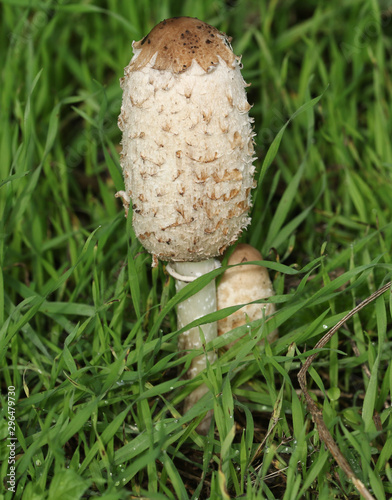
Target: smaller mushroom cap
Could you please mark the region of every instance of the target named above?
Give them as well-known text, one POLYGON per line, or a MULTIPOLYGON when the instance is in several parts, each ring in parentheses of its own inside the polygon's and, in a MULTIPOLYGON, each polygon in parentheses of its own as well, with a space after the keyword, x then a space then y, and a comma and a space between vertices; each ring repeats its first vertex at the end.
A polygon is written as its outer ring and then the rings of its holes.
MULTIPOLYGON (((248 303, 261 299, 266 299, 275 294, 266 268, 258 265, 245 265, 227 269, 224 273, 217 289, 217 310, 241 304, 248 304, 227 317, 218 321, 218 335, 221 335, 249 322, 269 316, 275 312, 275 304, 250 304, 248 303)), ((228 259, 228 265, 234 265, 249 262, 262 260, 262 256, 258 250, 247 244, 238 244, 234 251, 228 259)), ((277 329, 268 336, 268 341, 271 342, 277 338, 277 329)), ((225 347, 230 347, 230 344, 225 347)))

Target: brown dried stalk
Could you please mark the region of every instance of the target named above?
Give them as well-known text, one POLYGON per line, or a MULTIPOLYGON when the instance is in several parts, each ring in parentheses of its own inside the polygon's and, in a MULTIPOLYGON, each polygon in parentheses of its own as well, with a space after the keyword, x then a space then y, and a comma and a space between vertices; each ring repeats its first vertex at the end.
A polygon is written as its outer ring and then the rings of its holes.
MULTIPOLYGON (((324 422, 322 412, 317 406, 308 393, 307 388, 306 374, 312 362, 318 354, 318 352, 308 357, 298 374, 298 378, 300 386, 305 397, 307 406, 318 429, 319 436, 326 446, 340 467, 349 479, 351 480, 358 491, 366 500, 375 500, 363 483, 356 477, 349 464, 337 445, 324 422)), ((314 349, 323 348, 344 323, 371 302, 376 299, 389 289, 391 289, 392 281, 386 284, 363 301, 351 311, 331 329, 325 334, 319 342, 315 345, 314 349)))

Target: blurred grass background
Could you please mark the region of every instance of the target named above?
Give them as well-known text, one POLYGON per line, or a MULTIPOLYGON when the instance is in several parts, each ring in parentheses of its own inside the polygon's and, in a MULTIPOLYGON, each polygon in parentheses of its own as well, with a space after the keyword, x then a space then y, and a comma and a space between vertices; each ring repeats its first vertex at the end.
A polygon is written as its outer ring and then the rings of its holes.
MULTIPOLYGON (((1 391, 0 452, 1 498, 35 499, 122 498, 180 499, 231 498, 266 499, 357 498, 357 492, 324 448, 300 395, 296 373, 317 340, 352 308, 391 278, 392 208, 392 9, 388 0, 277 1, 231 0, 167 1, 105 0, 68 1, 0 0, 1 101, 0 106, 0 351, 1 391), (234 52, 241 54, 255 123, 258 187, 254 192, 253 223, 242 239, 261 249, 276 290, 277 313, 269 323, 254 322, 249 335, 226 353, 224 344, 249 332, 247 326, 210 345, 220 352, 219 362, 198 379, 187 383, 179 378, 193 355, 177 358, 174 285, 162 265, 151 270, 151 260, 137 241, 114 193, 124 187, 119 166, 120 134, 116 124, 121 102, 119 80, 132 55, 131 42, 142 38, 162 19, 182 15, 197 17, 232 36, 234 52), (7 491, 8 458, 7 387, 16 387, 16 494, 7 491), (210 385, 210 395, 185 416, 180 414, 181 402, 204 379, 210 385), (208 408, 214 408, 216 425, 205 438, 194 431, 208 408), (279 340, 260 349, 256 342, 279 326, 279 340)), ((309 387, 337 444, 358 477, 378 500, 392 497, 392 430, 391 409, 392 369, 391 296, 388 292, 349 321, 315 360, 309 374, 309 387)), ((189 287, 198 290, 199 281, 189 287)))

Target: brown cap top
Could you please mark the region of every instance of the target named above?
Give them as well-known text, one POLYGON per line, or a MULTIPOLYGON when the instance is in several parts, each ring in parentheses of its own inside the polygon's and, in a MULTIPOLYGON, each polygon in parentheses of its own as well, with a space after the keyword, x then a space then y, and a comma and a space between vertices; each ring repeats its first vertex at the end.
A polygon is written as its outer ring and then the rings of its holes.
POLYGON ((219 64, 219 56, 225 61, 228 66, 232 66, 236 58, 230 46, 230 38, 215 28, 196 18, 184 17, 166 19, 154 27, 148 35, 138 42, 134 42, 133 47, 135 51, 142 50, 133 60, 128 68, 132 71, 137 71, 146 65, 157 52, 157 56, 153 68, 160 70, 169 70, 175 73, 181 73, 191 66, 193 59, 207 72, 210 67, 219 64))
MULTIPOLYGON (((260 252, 249 244, 242 243, 238 244, 228 260, 228 265, 233 265, 251 261, 258 261, 262 260, 262 256, 260 252)), ((249 266, 245 269, 253 268, 258 269, 260 266, 249 266)))

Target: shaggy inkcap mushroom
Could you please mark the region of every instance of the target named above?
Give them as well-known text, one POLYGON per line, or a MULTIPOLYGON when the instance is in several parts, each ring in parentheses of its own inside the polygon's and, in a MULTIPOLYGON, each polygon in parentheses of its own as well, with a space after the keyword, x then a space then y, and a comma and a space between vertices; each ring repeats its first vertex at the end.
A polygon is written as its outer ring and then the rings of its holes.
MULTIPOLYGON (((254 158, 252 120, 248 115, 250 107, 247 101, 240 60, 232 51, 229 38, 215 28, 197 19, 183 17, 164 20, 140 41, 133 43, 134 55, 121 82, 123 97, 119 126, 123 133, 121 162, 126 190, 117 194, 122 198, 126 212, 132 206, 134 230, 141 243, 153 256, 153 265, 157 265, 157 259, 170 262, 173 269, 181 275, 197 277, 214 269, 216 264, 214 257, 221 255, 249 223, 250 193, 253 186, 254 158)), ((215 283, 178 306, 179 329, 193 320, 215 310, 215 283)), ((184 333, 180 339, 180 349, 201 348, 198 328, 184 333)), ((193 378, 206 364, 205 355, 194 359, 188 375, 193 378)), ((216 336, 216 325, 202 326, 206 343, 216 336)), ((177 284, 178 291, 185 284, 180 279, 177 284)), ((215 356, 209 352, 210 360, 215 356)))
MULTIPOLYGON (((261 299, 266 299, 274 295, 273 287, 266 268, 255 264, 247 264, 228 268, 224 273, 217 289, 217 306, 218 310, 228 307, 243 304, 247 304, 234 313, 218 321, 218 335, 221 335, 247 323, 254 321, 258 319, 266 318, 275 312, 275 306, 273 303, 267 304, 251 304, 249 303, 261 299)), ((238 244, 226 263, 231 266, 244 263, 263 260, 260 252, 249 244, 238 244)), ((276 340, 279 331, 275 330, 268 335, 268 342, 276 340)), ((233 344, 229 344, 225 347, 229 348, 233 344)))

